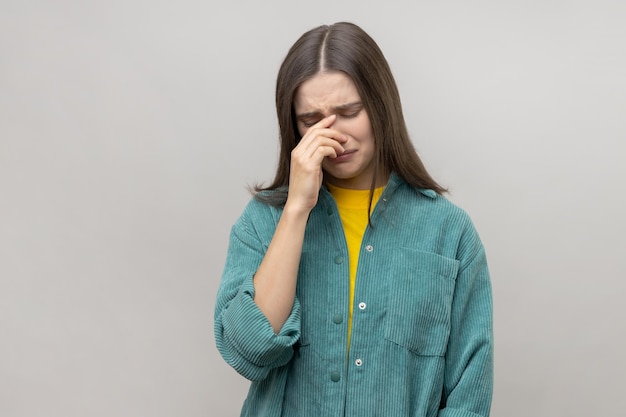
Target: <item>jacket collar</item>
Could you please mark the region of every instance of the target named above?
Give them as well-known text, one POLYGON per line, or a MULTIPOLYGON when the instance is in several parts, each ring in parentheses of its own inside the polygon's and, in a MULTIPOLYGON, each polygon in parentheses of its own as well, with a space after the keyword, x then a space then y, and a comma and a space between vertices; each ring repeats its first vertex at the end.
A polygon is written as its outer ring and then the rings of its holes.
MULTIPOLYGON (((380 199, 389 199, 401 185, 406 184, 404 180, 396 173, 392 172, 383 192, 380 199)), ((327 187, 323 185, 320 191, 320 201, 325 205, 331 202, 334 204, 334 200, 327 187)), ((438 197, 438 195, 434 190, 430 189, 418 188, 417 192, 429 198, 434 199, 438 197)))

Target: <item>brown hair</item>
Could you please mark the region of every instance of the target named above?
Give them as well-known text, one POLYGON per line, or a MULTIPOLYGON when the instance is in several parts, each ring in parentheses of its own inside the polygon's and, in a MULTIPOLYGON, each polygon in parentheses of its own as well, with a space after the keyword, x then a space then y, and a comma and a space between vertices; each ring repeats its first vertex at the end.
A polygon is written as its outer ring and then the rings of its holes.
MULTIPOLYGON (((446 191, 427 172, 410 139, 403 116, 399 93, 389 66, 381 50, 372 38, 357 25, 345 21, 328 26, 321 26, 304 33, 290 49, 279 70, 276 86, 276 105, 281 141, 279 160, 276 174, 272 184, 267 187, 255 186, 256 198, 273 205, 285 205, 289 180, 291 153, 301 138, 296 123, 293 102, 298 88, 305 81, 324 71, 339 71, 348 75, 353 81, 370 120, 375 139, 375 172, 394 172, 410 185, 416 188, 431 189, 441 194, 446 191)), ((375 173, 371 187, 372 194, 377 178, 375 173)))

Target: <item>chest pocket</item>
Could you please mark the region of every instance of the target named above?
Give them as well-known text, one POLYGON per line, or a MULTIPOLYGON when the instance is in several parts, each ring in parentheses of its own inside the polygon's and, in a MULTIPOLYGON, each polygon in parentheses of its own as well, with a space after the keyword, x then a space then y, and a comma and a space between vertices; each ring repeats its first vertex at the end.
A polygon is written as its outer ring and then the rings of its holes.
POLYGON ((393 276, 389 277, 388 310, 385 320, 385 338, 419 355, 430 356, 444 356, 449 338, 451 307, 459 265, 458 261, 432 253, 417 251, 402 247, 395 255, 393 266, 396 272, 393 276))

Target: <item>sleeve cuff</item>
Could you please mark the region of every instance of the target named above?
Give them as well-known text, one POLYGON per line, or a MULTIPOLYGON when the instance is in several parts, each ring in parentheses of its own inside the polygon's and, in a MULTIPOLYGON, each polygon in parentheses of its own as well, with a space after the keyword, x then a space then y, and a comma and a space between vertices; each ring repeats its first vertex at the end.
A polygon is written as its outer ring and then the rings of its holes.
POLYGON ((300 320, 301 310, 299 302, 295 299, 290 315, 278 334, 275 334, 271 325, 254 301, 254 287, 252 277, 246 279, 228 308, 224 313, 223 322, 224 339, 229 341, 235 362, 247 362, 249 366, 258 367, 268 367, 273 368, 284 365, 290 360, 293 354, 292 347, 300 337, 300 320))
POLYGON ((437 416, 438 417, 484 417, 483 415, 474 413, 470 411, 458 409, 450 408, 445 408, 440 410, 437 416))

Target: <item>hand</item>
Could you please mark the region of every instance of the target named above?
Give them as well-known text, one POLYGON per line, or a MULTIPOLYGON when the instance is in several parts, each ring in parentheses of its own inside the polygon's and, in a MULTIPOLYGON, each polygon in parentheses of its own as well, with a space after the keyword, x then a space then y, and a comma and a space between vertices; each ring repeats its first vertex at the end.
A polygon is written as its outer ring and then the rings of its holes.
POLYGON ((342 145, 349 139, 340 132, 330 128, 336 119, 336 115, 330 115, 309 128, 298 144, 291 153, 289 192, 285 208, 289 207, 309 211, 316 205, 319 192, 323 179, 322 163, 326 157, 334 158, 345 151, 342 145))

